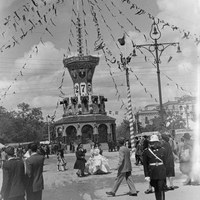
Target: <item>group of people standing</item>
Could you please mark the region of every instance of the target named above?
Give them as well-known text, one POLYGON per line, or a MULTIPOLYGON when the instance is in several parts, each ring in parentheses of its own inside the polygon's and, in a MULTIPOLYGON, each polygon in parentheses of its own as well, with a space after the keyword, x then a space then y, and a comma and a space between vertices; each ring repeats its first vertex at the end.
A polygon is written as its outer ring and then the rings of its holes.
MULTIPOLYGON (((180 170, 183 174, 187 175, 187 179, 185 184, 191 184, 191 170, 192 166, 191 162, 192 154, 192 143, 190 139, 191 137, 189 133, 185 133, 182 138, 183 142, 177 145, 175 142, 174 138, 166 134, 162 134, 160 138, 156 135, 152 135, 148 140, 148 136, 142 139, 145 147, 142 152, 140 159, 143 166, 145 179, 149 184, 149 189, 144 193, 152 193, 154 187, 155 196, 156 200, 165 200, 165 190, 174 190, 173 179, 175 176, 175 159, 179 159, 180 165, 180 170)), ((125 145, 125 141, 123 139, 119 139, 120 148, 119 151, 119 161, 117 169, 118 173, 113 186, 112 190, 105 193, 114 197, 123 179, 125 178, 130 190, 128 194, 132 196, 137 196, 137 191, 134 184, 133 177, 131 174, 132 167, 130 157, 130 149, 125 145)), ((138 164, 136 159, 136 165, 138 164)))
POLYGON ((2 169, 3 167, 3 179, 2 186, 0 194, 0 199, 7 200, 25 200, 25 196, 27 200, 42 200, 42 190, 44 189, 43 170, 44 160, 44 156, 38 153, 38 146, 35 142, 28 145, 28 152, 23 159, 15 155, 15 150, 13 146, 9 146, 4 150, 7 156, 7 160, 3 164, 2 169))
POLYGON ((77 173, 76 173, 78 177, 83 177, 89 174, 93 174, 91 175, 98 174, 103 174, 108 173, 110 172, 110 168, 108 163, 108 159, 104 156, 103 155, 102 156, 103 152, 101 148, 101 145, 97 143, 92 143, 91 145, 90 156, 88 160, 86 160, 85 155, 87 151, 87 150, 83 148, 83 144, 81 143, 77 146, 76 153, 76 160, 74 165, 74 169, 78 169, 77 173))

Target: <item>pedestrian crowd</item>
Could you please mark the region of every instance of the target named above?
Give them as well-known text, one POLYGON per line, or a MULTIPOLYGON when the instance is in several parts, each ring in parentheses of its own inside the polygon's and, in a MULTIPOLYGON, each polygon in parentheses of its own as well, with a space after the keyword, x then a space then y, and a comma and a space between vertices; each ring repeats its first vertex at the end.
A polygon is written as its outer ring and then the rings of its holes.
MULTIPOLYGON (((155 135, 149 136, 135 137, 135 165, 143 165, 145 179, 148 183, 148 189, 144 192, 147 194, 154 192, 156 200, 165 200, 165 191, 176 189, 173 183, 173 179, 175 176, 175 162, 179 162, 179 170, 188 177, 184 183, 186 185, 191 184, 192 159, 192 144, 191 137, 189 133, 185 133, 180 141, 176 141, 175 134, 165 134, 155 135)), ((133 178, 131 174, 132 166, 131 168, 130 153, 130 146, 123 139, 119 139, 120 148, 119 151, 119 161, 117 169, 118 173, 111 191, 105 193, 114 197, 123 179, 125 178, 130 190, 128 194, 132 196, 137 196, 138 191, 136 190, 133 178)))
MULTIPOLYGON (((112 190, 105 193, 114 197, 123 179, 125 179, 129 188, 128 196, 137 196, 138 191, 137 191, 132 173, 132 163, 131 159, 134 155, 136 166, 143 165, 145 179, 148 183, 148 187, 146 191, 143 191, 147 194, 154 192, 156 200, 165 200, 165 191, 176 189, 173 183, 173 179, 175 176, 175 162, 180 162, 180 171, 187 176, 185 183, 186 185, 191 184, 191 176, 192 164, 191 160, 192 156, 192 143, 190 133, 185 133, 179 142, 177 141, 174 134, 165 134, 135 137, 135 151, 131 156, 132 149, 130 141, 123 138, 118 138, 117 145, 117 149, 119 153, 118 163, 116 167, 118 171, 117 176, 113 184, 112 190)), ((48 158, 52 148, 47 145, 42 145, 31 143, 25 148, 21 147, 15 148, 11 146, 2 149, 1 154, 1 166, 3 170, 3 181, 0 196, 0 200, 42 200, 42 190, 44 189, 43 172, 44 158, 48 158)), ((78 177, 84 177, 88 175, 107 174, 111 172, 108 159, 103 155, 103 151, 100 143, 95 143, 91 142, 90 155, 87 161, 85 156, 87 151, 84 147, 82 143, 79 143, 75 151, 74 143, 70 143, 70 152, 75 154, 76 159, 74 164, 74 168, 78 177)), ((64 156, 65 149, 61 143, 58 143, 53 150, 57 157, 57 171, 63 171, 67 170, 67 163, 64 156)))
POLYGON ((28 144, 28 148, 26 153, 17 152, 13 146, 9 146, 4 148, 1 155, 5 155, 5 159, 4 159, 2 164, 3 174, 3 180, 0 195, 0 199, 7 200, 42 200, 42 191, 44 188, 43 174, 44 156, 41 152, 38 144, 34 143, 28 144))

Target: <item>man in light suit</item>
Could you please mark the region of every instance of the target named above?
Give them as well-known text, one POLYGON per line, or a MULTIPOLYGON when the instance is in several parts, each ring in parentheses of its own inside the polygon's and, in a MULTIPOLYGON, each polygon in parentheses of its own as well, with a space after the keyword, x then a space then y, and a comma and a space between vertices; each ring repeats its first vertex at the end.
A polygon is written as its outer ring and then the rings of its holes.
POLYGON ((24 170, 24 165, 23 160, 14 156, 14 147, 9 146, 9 147, 6 148, 5 151, 8 157, 8 160, 5 161, 3 167, 3 181, 0 195, 0 199, 9 200, 24 200, 25 198, 25 194, 24 177, 25 179, 24 170))
POLYGON ((111 191, 110 192, 106 192, 106 194, 113 196, 115 196, 115 194, 117 191, 120 185, 124 178, 126 178, 126 181, 128 185, 130 190, 128 193, 131 196, 137 196, 137 192, 135 187, 133 177, 131 173, 132 169, 132 167, 130 157, 130 150, 123 144, 125 144, 125 140, 122 138, 121 137, 118 141, 120 147, 119 152, 119 161, 117 169, 118 170, 118 174, 115 180, 114 185, 111 191))
POLYGON ((42 190, 44 189, 43 170, 44 160, 44 156, 41 155, 37 153, 38 146, 36 145, 38 144, 33 143, 30 147, 31 156, 30 157, 26 159, 26 166, 27 182, 27 186, 26 190, 27 200, 42 200, 42 190))

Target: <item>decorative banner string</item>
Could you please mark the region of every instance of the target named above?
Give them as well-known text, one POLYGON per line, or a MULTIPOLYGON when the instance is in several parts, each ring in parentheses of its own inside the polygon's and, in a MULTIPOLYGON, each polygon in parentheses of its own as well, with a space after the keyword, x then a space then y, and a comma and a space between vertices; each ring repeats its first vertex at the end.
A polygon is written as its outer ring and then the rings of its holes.
MULTIPOLYGON (((176 85, 177 89, 187 93, 188 94, 189 93, 192 97, 192 93, 190 91, 186 90, 181 86, 177 83, 171 78, 167 75, 161 71, 161 75, 162 73, 165 77, 176 85)), ((150 62, 155 68, 156 69, 157 68, 154 62, 153 62, 149 59, 147 57, 139 47, 138 49, 140 52, 144 57, 145 62, 150 62)))
POLYGON ((121 0, 123 4, 125 2, 130 5, 130 9, 135 9, 136 11, 135 15, 138 15, 139 16, 144 14, 148 16, 149 18, 150 19, 155 20, 155 18, 158 22, 163 24, 162 29, 166 28, 164 27, 170 27, 174 32, 175 30, 182 34, 182 39, 188 39, 192 38, 193 39, 195 44, 198 45, 199 45, 200 41, 200 35, 197 36, 197 34, 191 34, 190 31, 187 31, 183 30, 177 26, 173 25, 172 25, 169 23, 159 18, 155 17, 150 13, 147 12, 143 9, 139 7, 134 3, 131 3, 131 0, 121 0))
POLYGON ((92 0, 88 0, 88 3, 90 7, 90 11, 92 15, 93 19, 93 23, 94 22, 97 29, 97 40, 95 42, 95 50, 97 50, 102 43, 103 45, 103 40, 100 28, 98 21, 97 16, 94 9, 94 4, 90 1, 92 0))
POLYGON ((70 32, 68 40, 68 46, 67 44, 68 49, 67 54, 71 54, 71 48, 73 48, 73 44, 77 43, 75 41, 75 36, 74 38, 75 32, 74 34, 75 30, 74 29, 74 33, 72 27, 76 28, 76 24, 73 19, 73 15, 75 17, 75 21, 78 15, 76 11, 75 10, 75 0, 73 0, 72 11, 73 11, 71 17, 70 32))
POLYGON ((86 54, 87 56, 89 53, 88 45, 87 41, 88 37, 88 33, 86 29, 87 25, 86 21, 87 23, 86 17, 87 17, 85 9, 84 10, 84 5, 83 0, 81 0, 82 4, 82 8, 83 8, 82 10, 84 18, 83 16, 84 27, 85 39, 86 54))
POLYGON ((119 92, 118 87, 113 76, 113 72, 112 74, 110 63, 109 65, 108 60, 106 54, 106 52, 103 48, 102 51, 103 51, 106 62, 109 68, 109 72, 110 74, 115 87, 116 93, 115 95, 118 97, 118 100, 121 100, 121 105, 120 109, 122 109, 124 106, 127 111, 128 109, 125 104, 121 97, 120 93, 119 92))
POLYGON ((122 104, 120 108, 121 110, 125 105, 125 104, 121 98, 121 96, 118 90, 117 85, 113 76, 112 73, 110 64, 106 61, 108 61, 106 54, 109 53, 111 54, 111 52, 107 47, 106 49, 108 50, 107 53, 105 49, 104 50, 105 46, 105 44, 103 40, 99 25, 98 20, 96 16, 96 14, 94 10, 94 4, 90 2, 92 1, 88 0, 88 2, 90 6, 90 10, 93 17, 93 23, 94 21, 96 28, 97 26, 97 37, 98 37, 97 41, 100 40, 101 40, 101 44, 103 43, 101 50, 103 51, 105 59, 109 68, 109 72, 111 76, 113 82, 116 90, 116 95, 118 96, 118 100, 120 99, 122 104))
MULTIPOLYGON (((128 21, 131 26, 133 26, 133 27, 137 32, 141 33, 141 31, 138 27, 134 25, 132 21, 127 17, 126 16, 122 11, 118 8, 117 7, 112 0, 111 0, 111 4, 112 4, 114 8, 118 9, 118 13, 122 16, 128 21)), ((146 35, 144 34, 145 39, 146 37, 146 35)), ((112 10, 114 9, 110 9, 108 10, 112 10)), ((121 24, 120 26, 122 26, 121 24)))
POLYGON ((4 25, 3 23, 4 28, 0 28, 2 37, 7 40, 2 46, 1 44, 0 49, 0 51, 3 52, 7 49, 14 47, 15 47, 15 45, 20 43, 20 41, 24 39, 29 33, 32 33, 33 29, 34 29, 39 26, 44 26, 46 31, 51 35, 52 35, 49 29, 45 24, 49 23, 50 21, 51 25, 55 26, 55 24, 53 21, 52 16, 57 16, 57 9, 56 5, 60 4, 58 3, 62 3, 65 1, 58 1, 55 3, 56 4, 52 3, 37 4, 37 7, 35 6, 31 3, 27 3, 7 17, 5 19, 4 25), (14 36, 9 36, 8 31, 8 29, 11 33, 13 29, 15 33, 14 36), (7 39, 7 34, 11 39, 7 39), (7 30, 4 29, 7 28, 7 30))
MULTIPOLYGON (((14 80, 11 85, 7 88, 5 92, 0 98, 0 101, 3 97, 5 99, 7 95, 7 94, 10 89, 18 79, 18 78, 23 76, 23 71, 27 65, 27 63, 26 61, 17 75, 14 79, 14 80)), ((42 36, 46 34, 46 31, 53 36, 47 27, 47 26, 53 22, 52 20, 52 16, 50 19, 51 20, 46 20, 47 25, 45 29, 41 35, 40 38, 41 43, 44 45, 43 41, 42 40, 42 36)), ((32 58, 32 53, 36 53, 37 55, 38 51, 38 46, 35 46, 32 52, 29 56, 28 59, 32 58)), ((53 9, 55 14, 56 12, 55 13, 56 8, 54 4, 52 6, 52 11, 53 9)), ((15 90, 13 93, 14 94, 16 94, 15 90)), ((54 15, 57 16, 57 15, 58 14, 54 15)), ((55 23, 54 26, 56 26, 55 23)))
POLYGON ((130 70, 134 75, 136 79, 140 84, 143 88, 146 94, 149 94, 151 98, 155 100, 155 102, 157 102, 159 101, 155 98, 153 96, 147 89, 148 88, 144 87, 144 85, 139 78, 132 70, 131 68, 130 70))
MULTIPOLYGON (((112 31, 110 27, 107 23, 104 17, 101 12, 101 8, 97 5, 97 7, 100 13, 100 15, 105 25, 108 29, 111 37, 113 41, 118 49, 120 52, 120 50, 119 46, 114 37, 112 33, 110 32, 112 31)), ((106 58, 113 63, 117 62, 116 61, 116 59, 113 55, 111 51, 107 48, 107 54, 112 58, 108 59, 110 58, 106 58)), ((95 13, 95 16, 97 16, 94 10, 93 8, 93 12, 95 13)), ((100 32, 100 28, 99 23, 98 26, 100 32)), ((102 44, 104 43, 99 44, 102 46, 103 46, 102 44)), ((98 21, 99 20, 94 20, 97 21, 98 24, 98 21)), ((102 43, 102 40, 101 41, 102 43)), ((105 46, 105 43, 104 44, 105 46)))
MULTIPOLYGON (((1 100, 3 104, 3 99, 5 99, 7 95, 8 92, 17 80, 21 77, 23 77, 23 70, 25 70, 28 65, 28 61, 32 59, 34 54, 36 54, 37 56, 38 52, 38 48, 36 45, 34 48, 27 58, 27 60, 23 66, 21 68, 19 72, 16 77, 15 77, 13 81, 6 90, 3 95, 0 96, 0 100, 1 100)), ((14 91, 13 94, 16 94, 16 91, 14 91)))

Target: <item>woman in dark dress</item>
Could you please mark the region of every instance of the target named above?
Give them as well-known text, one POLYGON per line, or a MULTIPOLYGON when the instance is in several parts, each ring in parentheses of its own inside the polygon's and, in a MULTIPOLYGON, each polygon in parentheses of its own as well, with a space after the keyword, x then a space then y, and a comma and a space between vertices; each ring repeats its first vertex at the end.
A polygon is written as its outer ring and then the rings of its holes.
POLYGON ((167 186, 167 182, 166 185, 166 190, 174 190, 173 179, 174 176, 175 178, 175 170, 174 157, 172 149, 169 142, 169 136, 165 135, 167 134, 162 134, 162 146, 166 151, 166 166, 165 164, 166 170, 166 176, 167 180, 169 183, 169 187, 167 186))
POLYGON ((85 157, 86 149, 83 149, 83 145, 84 144, 80 143, 77 148, 76 151, 76 161, 74 165, 74 169, 78 169, 77 174, 76 172, 77 176, 82 177, 86 175, 84 173, 86 160, 85 157))

